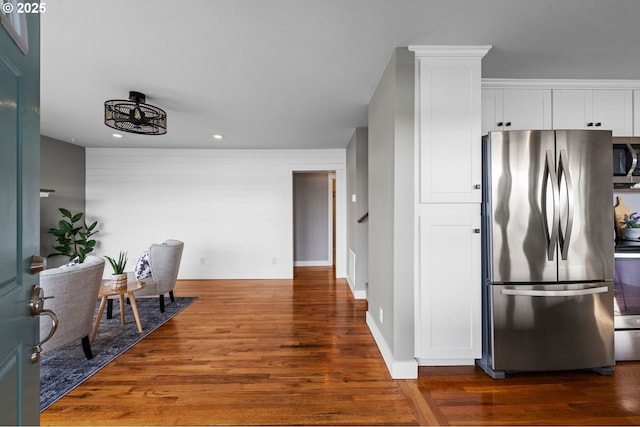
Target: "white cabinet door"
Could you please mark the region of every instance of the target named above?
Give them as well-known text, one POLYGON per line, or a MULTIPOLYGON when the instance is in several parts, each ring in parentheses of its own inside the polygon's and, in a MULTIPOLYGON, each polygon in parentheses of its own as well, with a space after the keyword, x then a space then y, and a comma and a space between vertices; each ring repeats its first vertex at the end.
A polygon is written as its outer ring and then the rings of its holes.
POLYGON ((419 203, 481 203, 481 106, 480 61, 451 61, 419 60, 417 74, 416 140, 417 140, 419 203))
POLYGON ((421 365, 458 365, 473 364, 475 359, 481 357, 482 348, 481 309, 481 263, 480 206, 477 204, 423 205, 418 214, 418 246, 419 250, 416 325, 416 357, 421 365))
POLYGON ((490 131, 497 130, 552 129, 551 94, 551 89, 515 89, 506 88, 502 89, 482 89, 482 119, 483 135, 490 131))
POLYGON ((505 130, 550 129, 552 125, 551 104, 551 90, 545 89, 504 89, 504 122, 505 130))
POLYGON ((593 98, 593 118, 595 127, 610 130, 614 136, 633 136, 633 111, 632 107, 633 103, 631 90, 594 90, 592 94, 593 98))
POLYGON ((591 94, 591 90, 577 90, 571 89, 569 90, 559 89, 553 91, 553 125, 554 129, 586 129, 589 122, 592 122, 591 94))
POLYGON ((491 131, 503 130, 503 126, 498 124, 503 123, 503 89, 494 89, 482 89, 482 101, 481 105, 482 111, 482 135, 485 135, 491 131))
POLYGON ((632 91, 625 89, 613 89, 609 90, 601 89, 590 90, 574 89, 553 89, 553 129, 600 129, 611 130, 614 136, 631 136, 633 132, 632 91))

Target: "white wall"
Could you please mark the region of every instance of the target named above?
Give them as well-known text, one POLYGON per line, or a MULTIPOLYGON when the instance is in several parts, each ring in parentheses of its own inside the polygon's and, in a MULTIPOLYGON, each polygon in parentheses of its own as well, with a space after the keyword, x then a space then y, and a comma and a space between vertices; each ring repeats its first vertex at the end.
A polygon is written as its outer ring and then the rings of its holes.
POLYGON ((259 278, 293 278, 293 208, 292 179, 293 171, 314 170, 335 170, 337 181, 337 235, 336 276, 344 278, 346 265, 345 208, 346 181, 345 177, 346 153, 344 149, 318 150, 236 150, 176 149, 128 149, 86 148, 86 210, 89 220, 99 220, 97 255, 116 255, 121 250, 129 251, 128 269, 133 270, 137 257, 152 243, 159 243, 169 237, 185 241, 179 279, 259 278))

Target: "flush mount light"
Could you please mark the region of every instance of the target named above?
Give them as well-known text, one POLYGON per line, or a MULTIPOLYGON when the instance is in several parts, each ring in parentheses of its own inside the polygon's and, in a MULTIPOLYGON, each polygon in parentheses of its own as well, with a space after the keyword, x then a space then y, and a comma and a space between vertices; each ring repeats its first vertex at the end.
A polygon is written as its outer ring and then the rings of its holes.
POLYGON ((217 134, 213 134, 212 137, 217 140, 221 140, 225 137, 221 134, 215 133, 217 134))
POLYGON ((146 99, 145 95, 139 92, 133 91, 129 91, 129 100, 110 100, 105 102, 104 121, 105 125, 120 131, 139 134, 152 135, 161 135, 167 133, 166 123, 167 117, 165 111, 152 105, 145 103, 146 99))
POLYGON ((124 135, 117 133, 112 133, 112 136, 115 138, 123 138, 124 135))

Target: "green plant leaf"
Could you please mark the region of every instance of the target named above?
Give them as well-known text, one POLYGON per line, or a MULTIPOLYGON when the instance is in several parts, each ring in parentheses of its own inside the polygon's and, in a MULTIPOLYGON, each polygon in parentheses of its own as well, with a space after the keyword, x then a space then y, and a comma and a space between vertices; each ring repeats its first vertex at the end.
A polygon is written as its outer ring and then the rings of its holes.
POLYGON ((68 233, 72 231, 72 227, 70 223, 66 222, 68 221, 61 220, 59 223, 59 230, 64 231, 62 232, 68 233))
POLYGON ((54 235, 55 236, 64 236, 66 233, 64 231, 56 229, 51 229, 47 232, 54 235))
POLYGON ((90 230, 83 219, 84 213, 80 213, 72 214, 68 209, 58 208, 64 218, 69 218, 71 221, 63 219, 58 223, 58 229, 52 228, 47 232, 56 237, 57 245, 52 247, 59 252, 55 255, 63 255, 67 256, 71 259, 78 256, 82 263, 87 255, 94 250, 96 244, 95 240, 89 240, 88 237, 97 232, 97 220, 92 225, 90 230))

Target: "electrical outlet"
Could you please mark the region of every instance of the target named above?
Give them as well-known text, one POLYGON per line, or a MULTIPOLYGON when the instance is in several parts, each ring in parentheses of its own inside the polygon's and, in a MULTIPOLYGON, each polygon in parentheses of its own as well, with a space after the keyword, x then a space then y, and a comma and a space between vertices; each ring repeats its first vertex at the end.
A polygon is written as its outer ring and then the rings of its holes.
POLYGON ((379 319, 381 324, 383 324, 383 308, 381 307, 379 307, 379 319))

